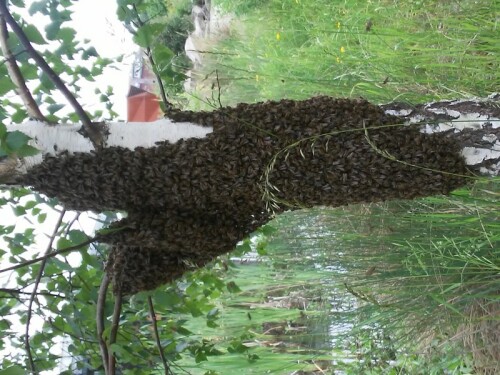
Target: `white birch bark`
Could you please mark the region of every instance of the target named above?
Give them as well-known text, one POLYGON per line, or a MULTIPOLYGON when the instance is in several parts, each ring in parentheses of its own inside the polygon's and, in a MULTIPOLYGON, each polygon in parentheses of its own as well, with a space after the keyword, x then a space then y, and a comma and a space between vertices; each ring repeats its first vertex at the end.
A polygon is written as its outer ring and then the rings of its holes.
POLYGON ((500 175, 500 93, 495 93, 484 99, 473 99, 436 102, 414 106, 398 103, 391 103, 382 106, 386 113, 400 117, 408 124, 421 123, 423 133, 447 132, 462 145, 462 153, 467 164, 472 167, 479 167, 481 174, 495 176, 500 175))
MULTIPOLYGON (((51 125, 36 121, 29 121, 25 123, 8 126, 7 131, 20 131, 33 139, 29 143, 41 151, 38 155, 18 159, 15 163, 15 171, 11 171, 14 164, 13 160, 4 160, 3 164, 10 163, 11 172, 22 174, 35 165, 41 163, 44 155, 51 155, 56 156, 63 153, 85 152, 90 153, 94 148, 90 140, 81 134, 82 124, 69 124, 51 125)), ((201 138, 212 132, 212 128, 184 122, 173 122, 168 119, 162 119, 155 122, 137 123, 110 123, 105 125, 104 133, 106 138, 105 147, 121 147, 133 150, 137 147, 154 147, 157 142, 167 141, 173 143, 183 138, 185 139, 194 137, 201 138)), ((0 165, 0 176, 2 167, 0 165)))

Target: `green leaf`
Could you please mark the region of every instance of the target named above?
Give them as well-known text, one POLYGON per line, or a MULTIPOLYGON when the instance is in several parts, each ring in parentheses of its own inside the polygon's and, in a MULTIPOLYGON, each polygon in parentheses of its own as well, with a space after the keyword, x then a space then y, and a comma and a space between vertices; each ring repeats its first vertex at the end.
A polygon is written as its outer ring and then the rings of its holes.
POLYGON ((9 149, 13 151, 17 151, 18 150, 23 146, 27 144, 30 139, 27 135, 19 131, 8 132, 6 139, 6 143, 9 149))
POLYGON ((25 375, 26 373, 25 369, 17 365, 13 365, 15 366, 12 366, 2 370, 0 370, 0 375, 25 375))
POLYGON ((34 25, 29 25, 24 28, 24 31, 28 38, 31 43, 42 45, 47 43, 40 32, 39 31, 34 25))
POLYGON ((264 256, 268 254, 267 249, 266 251, 267 242, 263 241, 261 242, 259 242, 256 247, 256 250, 259 256, 264 256))
POLYGON ((24 206, 26 209, 31 209, 35 207, 38 203, 36 200, 31 200, 27 202, 26 203, 24 206))
POLYGON ((46 213, 42 213, 38 215, 37 218, 38 223, 42 224, 43 223, 44 223, 47 217, 47 214, 46 213))
POLYGON ((42 72, 39 76, 40 84, 41 82, 42 87, 49 91, 55 88, 55 85, 46 73, 42 72))
POLYGON ((57 112, 66 106, 62 104, 50 104, 47 108, 47 109, 51 115, 57 112))
POLYGON ((66 27, 62 28, 60 28, 57 34, 58 39, 62 39, 63 42, 69 43, 73 42, 75 38, 76 32, 74 29, 66 27))
POLYGON ((57 39, 58 32, 60 28, 62 22, 60 21, 54 21, 46 26, 45 28, 46 36, 49 40, 53 40, 57 39))
POLYGON ((11 325, 11 324, 8 320, 4 319, 3 319, 1 320, 0 321, 0 331, 4 331, 10 329, 11 325))
POLYGON ((22 0, 11 0, 10 2, 15 6, 24 8, 25 6, 24 1, 22 0))
POLYGON ((13 206, 12 209, 15 215, 17 216, 21 216, 27 213, 24 207, 19 205, 16 206, 13 206))
POLYGON ((97 51, 94 47, 90 47, 86 49, 85 49, 82 54, 83 59, 86 60, 90 57, 98 57, 99 55, 97 51))
POLYGON ((159 290, 157 291, 156 291, 153 297, 155 304, 157 304, 163 308, 172 307, 179 303, 180 299, 177 294, 167 291, 159 290))
POLYGON ((28 116, 27 111, 23 108, 19 108, 11 117, 11 121, 15 123, 20 123, 24 121, 28 116))
POLYGON ((43 14, 47 14, 47 10, 46 1, 34 1, 30 6, 28 10, 29 14, 32 15, 39 12, 43 14))
POLYGON ((200 351, 196 353, 195 358, 195 362, 198 363, 209 360, 208 359, 208 358, 204 352, 200 351))
POLYGON ((251 252, 252 249, 250 243, 249 239, 248 238, 244 240, 243 241, 242 243, 237 245, 234 251, 236 256, 241 256, 247 253, 251 252))
POLYGON ((40 150, 32 146, 28 145, 24 145, 17 151, 17 155, 21 157, 24 157, 33 156, 41 152, 40 151, 40 150))
POLYGON ((2 123, 0 123, 0 139, 2 139, 3 140, 7 134, 7 130, 6 126, 2 123))
POLYGON ((177 328, 176 326, 176 332, 181 335, 188 336, 192 335, 194 333, 192 332, 186 328, 182 326, 178 326, 177 328))
POLYGON ((51 263, 59 268, 59 270, 73 271, 73 267, 67 263, 58 259, 54 257, 51 259, 51 263))
POLYGON ((160 34, 164 30, 165 26, 162 24, 156 23, 151 24, 147 24, 138 29, 136 33, 133 38, 134 42, 138 44, 141 47, 146 48, 151 46, 156 36, 160 34))
POLYGON ((125 348, 120 345, 116 343, 110 345, 111 353, 115 354, 119 357, 122 357, 127 354, 125 350, 124 350, 125 348))
POLYGON ((83 231, 74 229, 76 230, 70 230, 68 234, 69 239, 75 244, 78 244, 83 243, 89 239, 87 235, 83 231))
POLYGON ((11 80, 6 77, 8 77, 6 73, 5 75, 2 76, 5 78, 0 79, 0 95, 3 96, 15 88, 15 86, 11 80))
POLYGON ((227 290, 231 293, 236 293, 241 292, 241 290, 234 281, 231 281, 226 284, 227 290))
POLYGON ((261 232, 263 235, 268 236, 272 235, 273 233, 277 232, 277 229, 271 225, 268 224, 263 226, 258 229, 258 232, 261 232))
POLYGON ((74 244, 73 242, 65 238, 60 238, 57 242, 56 248, 58 249, 58 250, 67 248, 73 246, 74 244))

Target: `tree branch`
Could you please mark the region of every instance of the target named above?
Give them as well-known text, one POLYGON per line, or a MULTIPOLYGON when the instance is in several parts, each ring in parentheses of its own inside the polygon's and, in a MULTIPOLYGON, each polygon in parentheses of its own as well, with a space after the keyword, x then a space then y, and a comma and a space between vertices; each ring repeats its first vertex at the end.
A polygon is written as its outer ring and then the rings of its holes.
POLYGON ((105 372, 105 375, 109 375, 109 366, 108 368, 109 356, 108 348, 104 337, 104 332, 105 328, 104 323, 104 314, 107 291, 109 287, 111 280, 105 271, 99 290, 96 311, 96 321, 97 333, 101 354, 101 356, 105 372))
POLYGON ((1 13, 0 15, 0 47, 4 56, 7 69, 10 78, 16 86, 16 91, 24 103, 28 114, 30 118, 45 122, 49 122, 41 112, 31 93, 26 85, 26 83, 19 67, 16 62, 15 58, 8 46, 8 33, 5 18, 1 13))
POLYGON ((165 371, 164 374, 167 375, 171 374, 171 372, 166 358, 162 347, 159 335, 157 323, 156 316, 153 303, 152 298, 151 296, 148 296, 148 301, 150 317, 152 322, 154 335, 161 359, 163 363, 165 371))
MULTIPOLYGON (((34 374, 38 373, 35 366, 32 355, 31 350, 29 339, 29 331, 32 314, 32 309, 38 287, 41 279, 43 275, 44 270, 48 257, 42 260, 29 301, 28 306, 26 325, 24 340, 25 342, 25 348, 28 358, 30 366, 30 371, 34 374)), ((66 211, 63 209, 59 216, 58 220, 54 228, 54 230, 51 236, 45 252, 45 257, 50 253, 52 249, 52 245, 58 232, 59 228, 61 224, 66 211)))
MULTIPOLYGON (((7 288, 0 288, 0 293, 5 293, 13 295, 30 295, 33 293, 31 292, 25 292, 17 289, 7 288)), ((68 298, 64 295, 63 295, 47 292, 36 292, 36 295, 43 296, 48 296, 64 299, 68 298)))
POLYGON ((65 97, 71 105, 79 117, 82 122, 83 128, 86 134, 89 138, 96 149, 101 148, 104 142, 102 133, 97 125, 92 122, 90 118, 76 99, 63 82, 57 73, 52 69, 41 55, 34 49, 26 35, 22 29, 17 23, 10 13, 7 7, 6 0, 0 0, 0 14, 5 20, 12 30, 17 36, 29 55, 36 63, 47 75, 58 89, 65 97))
MULTIPOLYGON (((112 320, 112 324, 110 332, 109 347, 115 343, 116 341, 119 325, 120 316, 122 304, 122 294, 120 290, 119 290, 115 297, 113 315, 112 320)), ((108 367, 109 375, 115 375, 116 371, 116 357, 113 352, 109 359, 109 363, 108 367)))
POLYGON ((102 236, 97 236, 92 238, 77 245, 72 246, 55 251, 49 253, 41 257, 26 261, 10 267, 5 268, 0 270, 0 273, 2 273, 20 268, 52 258, 58 255, 64 254, 82 248, 82 247, 90 244, 95 241, 102 236))

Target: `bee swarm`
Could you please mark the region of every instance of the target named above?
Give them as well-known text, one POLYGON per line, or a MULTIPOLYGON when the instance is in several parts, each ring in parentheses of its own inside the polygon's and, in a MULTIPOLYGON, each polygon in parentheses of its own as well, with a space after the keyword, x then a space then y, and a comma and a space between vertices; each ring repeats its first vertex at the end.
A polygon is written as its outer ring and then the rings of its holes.
POLYGON ((133 151, 120 148, 109 148, 90 154, 79 154, 50 157, 30 171, 24 182, 51 197, 57 197, 69 208, 79 210, 120 210, 128 212, 128 217, 111 225, 118 230, 102 239, 113 246, 105 269, 112 275, 115 292, 130 294, 155 288, 180 276, 187 270, 202 266, 217 256, 231 251, 238 242, 276 214, 285 210, 318 205, 335 206, 392 199, 406 199, 437 194, 445 194, 466 183, 467 169, 456 144, 445 136, 421 134, 417 126, 396 126, 398 119, 385 114, 382 109, 363 100, 337 99, 320 96, 303 101, 286 100, 253 104, 240 104, 234 108, 224 108, 211 112, 175 112, 170 117, 177 121, 187 121, 213 127, 215 131, 202 139, 192 138, 172 144, 162 143, 153 148, 138 148, 133 151))

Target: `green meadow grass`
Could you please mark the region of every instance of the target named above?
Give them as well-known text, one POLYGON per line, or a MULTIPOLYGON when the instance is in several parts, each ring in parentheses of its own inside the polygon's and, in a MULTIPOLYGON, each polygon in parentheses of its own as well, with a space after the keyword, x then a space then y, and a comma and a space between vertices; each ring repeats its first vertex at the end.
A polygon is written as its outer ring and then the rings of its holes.
POLYGON ((193 93, 202 103, 191 100, 193 107, 218 106, 219 86, 222 105, 285 98, 302 99, 321 94, 339 97, 364 97, 377 103, 395 100, 413 102, 487 95, 498 89, 500 82, 499 4, 494 0, 464 1, 367 1, 295 0, 241 1, 219 0, 212 4, 237 13, 227 38, 215 46, 210 53, 204 55, 203 68, 194 71, 198 89, 193 93))

